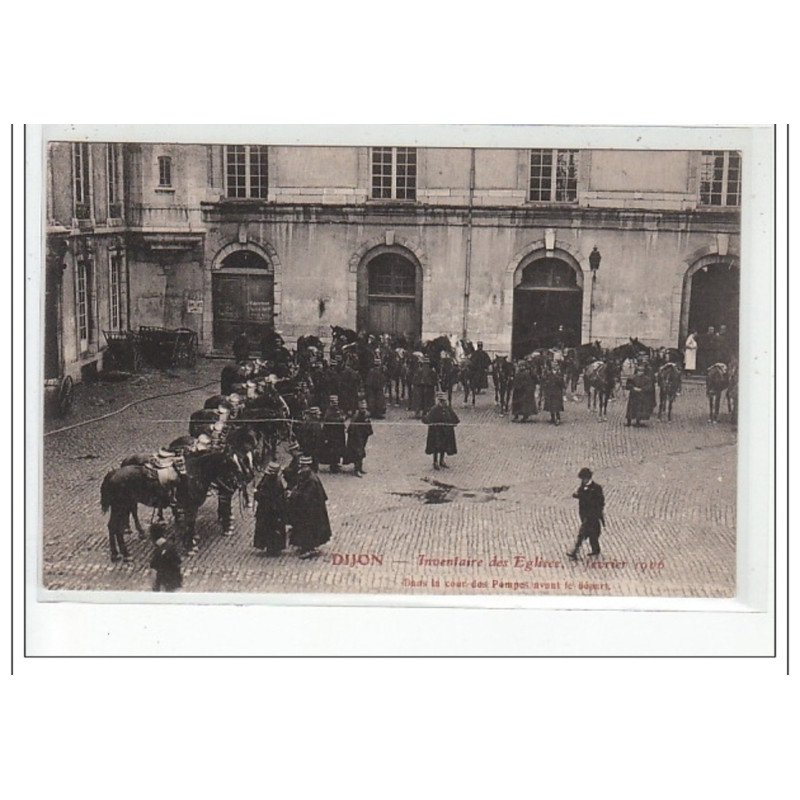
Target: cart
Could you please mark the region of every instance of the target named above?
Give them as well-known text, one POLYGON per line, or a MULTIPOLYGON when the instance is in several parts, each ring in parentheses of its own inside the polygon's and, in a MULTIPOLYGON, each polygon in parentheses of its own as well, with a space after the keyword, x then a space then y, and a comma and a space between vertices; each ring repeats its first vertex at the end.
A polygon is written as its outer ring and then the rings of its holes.
POLYGON ((187 367, 195 367, 197 356, 197 335, 195 331, 187 328, 169 329, 155 326, 140 326, 138 336, 143 358, 152 365, 159 368, 165 368, 182 366, 187 367))
POLYGON ((45 379, 45 414, 48 418, 53 417, 65 417, 71 412, 74 396, 74 383, 72 377, 66 375, 59 378, 45 379))
POLYGON ((109 331, 103 330, 108 346, 104 361, 104 371, 125 371, 133 373, 138 372, 141 366, 141 353, 138 335, 134 331, 126 330, 115 330, 109 331))

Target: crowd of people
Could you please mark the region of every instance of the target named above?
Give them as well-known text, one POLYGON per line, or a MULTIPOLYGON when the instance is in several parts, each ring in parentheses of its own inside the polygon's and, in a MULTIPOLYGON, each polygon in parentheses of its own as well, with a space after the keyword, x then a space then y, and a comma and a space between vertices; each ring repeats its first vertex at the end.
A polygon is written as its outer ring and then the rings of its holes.
MULTIPOLYGON (((577 348, 538 350, 514 361, 501 352, 492 359, 481 343, 443 336, 427 343, 407 337, 371 335, 334 327, 328 349, 318 337, 300 337, 294 350, 288 349, 280 331, 267 331, 256 349, 243 333, 233 343, 235 362, 222 368, 219 394, 209 398, 205 408, 193 415, 186 448, 200 449, 222 447, 244 432, 252 433, 252 451, 263 474, 255 492, 256 512, 254 546, 269 557, 281 554, 289 542, 302 558, 313 558, 331 535, 326 507, 327 497, 319 476, 321 466, 336 474, 350 466, 353 477, 363 477, 369 441, 374 434, 372 420, 385 418, 388 404, 403 405, 428 427, 424 450, 433 460, 433 470, 448 469, 447 457, 457 454, 456 429, 460 419, 452 407, 454 387, 464 389, 464 405, 488 387, 491 374, 499 411, 515 422, 527 422, 544 410, 553 426, 561 425, 567 392, 583 377, 585 390, 591 390, 596 373, 610 395, 618 384, 627 392, 626 425, 638 425, 650 418, 656 406, 656 387, 667 364, 676 367, 681 355, 675 351, 653 352, 634 341, 613 351, 602 350, 599 342, 577 348), (277 446, 281 439, 287 443, 289 463, 279 464, 277 446)), ((725 328, 699 339, 696 349, 688 339, 685 358, 690 371, 695 349, 713 364, 725 357, 726 334, 725 328)), ((180 458, 180 451, 163 449, 156 457, 161 468, 169 457, 180 458)), ((157 543, 160 563, 175 562, 170 553, 157 543)))

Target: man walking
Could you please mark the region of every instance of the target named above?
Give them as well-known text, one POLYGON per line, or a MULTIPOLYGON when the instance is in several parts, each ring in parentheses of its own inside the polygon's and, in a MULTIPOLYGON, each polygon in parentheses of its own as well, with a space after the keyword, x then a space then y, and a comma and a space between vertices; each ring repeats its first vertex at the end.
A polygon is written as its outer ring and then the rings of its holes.
POLYGON ((582 483, 572 496, 579 500, 579 513, 581 524, 574 548, 567 552, 567 556, 574 561, 578 559, 580 549, 584 541, 588 539, 591 546, 590 556, 600 556, 599 538, 601 533, 601 526, 605 526, 604 513, 605 502, 602 487, 593 481, 592 472, 589 468, 585 467, 577 473, 582 483))
POLYGON ((361 478, 364 473, 363 462, 366 456, 366 447, 368 439, 373 433, 370 416, 368 412, 366 399, 360 399, 359 408, 351 419, 347 429, 347 442, 344 463, 354 463, 354 475, 361 478))

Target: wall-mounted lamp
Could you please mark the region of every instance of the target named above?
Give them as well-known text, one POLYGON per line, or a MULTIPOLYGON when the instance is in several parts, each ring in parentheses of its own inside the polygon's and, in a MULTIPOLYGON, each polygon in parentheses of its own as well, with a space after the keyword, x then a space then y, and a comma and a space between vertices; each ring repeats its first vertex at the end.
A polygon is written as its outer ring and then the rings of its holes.
POLYGON ((595 245, 592 250, 589 256, 589 262, 593 280, 595 280, 597 272, 599 269, 602 257, 596 245, 595 245))

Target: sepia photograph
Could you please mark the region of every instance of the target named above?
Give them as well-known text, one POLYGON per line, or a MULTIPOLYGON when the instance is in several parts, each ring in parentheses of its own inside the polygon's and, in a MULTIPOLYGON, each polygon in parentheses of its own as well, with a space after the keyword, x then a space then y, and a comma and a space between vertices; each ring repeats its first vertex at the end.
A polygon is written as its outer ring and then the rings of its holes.
POLYGON ((170 138, 169 127, 105 126, 102 133, 44 126, 41 158, 41 526, 36 532, 40 596, 142 592, 374 596, 731 598, 737 595, 737 490, 741 275, 772 270, 771 253, 752 264, 744 260, 742 217, 753 191, 741 130, 696 129, 688 147, 679 130, 664 130, 645 148, 633 129, 593 137, 580 128, 521 127, 505 139, 486 125, 470 146, 457 129, 425 136, 402 124, 365 144, 363 132, 317 129, 300 143, 272 127, 246 140, 236 126, 218 126, 206 136, 170 138))

